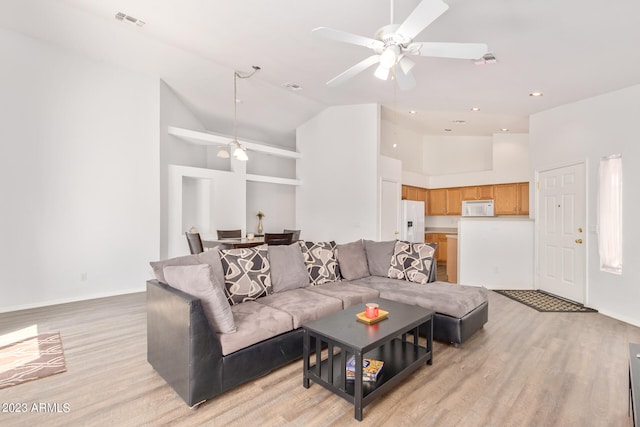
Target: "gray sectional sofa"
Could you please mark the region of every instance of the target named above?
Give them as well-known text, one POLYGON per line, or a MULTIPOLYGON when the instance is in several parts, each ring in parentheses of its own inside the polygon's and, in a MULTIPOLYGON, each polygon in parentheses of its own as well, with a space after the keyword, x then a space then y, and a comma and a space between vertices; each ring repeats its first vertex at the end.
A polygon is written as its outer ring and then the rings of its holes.
POLYGON ((462 343, 488 321, 487 293, 485 289, 435 281, 436 265, 432 248, 426 248, 421 255, 400 256, 398 247, 411 251, 415 246, 401 242, 359 241, 344 245, 302 242, 287 246, 218 251, 214 249, 200 254, 151 263, 157 279, 147 281, 148 362, 191 407, 297 359, 302 356, 302 324, 378 297, 428 308, 435 311, 433 326, 434 339, 458 345, 462 343), (249 274, 242 270, 247 264, 256 270, 249 274), (410 271, 409 265, 418 266, 418 272, 410 271))

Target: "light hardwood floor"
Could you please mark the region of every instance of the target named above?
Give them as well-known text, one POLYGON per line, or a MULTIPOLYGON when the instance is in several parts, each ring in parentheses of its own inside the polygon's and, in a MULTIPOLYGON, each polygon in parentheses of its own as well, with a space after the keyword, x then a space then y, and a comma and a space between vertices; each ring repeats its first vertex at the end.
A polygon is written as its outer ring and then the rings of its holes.
POLYGON ((353 406, 314 383, 309 390, 302 388, 302 362, 298 361, 205 403, 198 410, 190 410, 146 362, 145 294, 135 294, 36 309, 0 315, 0 334, 36 324, 41 332, 60 331, 66 357, 68 372, 1 390, 0 403, 69 403, 68 413, 0 414, 0 425, 97 426, 177 425, 194 426, 258 425, 265 426, 385 425, 396 426, 630 426, 627 414, 628 342, 640 342, 640 329, 599 314, 541 313, 490 291, 489 323, 459 348, 435 342, 434 364, 420 368, 410 379, 364 409, 364 419, 360 424, 353 419, 353 406))

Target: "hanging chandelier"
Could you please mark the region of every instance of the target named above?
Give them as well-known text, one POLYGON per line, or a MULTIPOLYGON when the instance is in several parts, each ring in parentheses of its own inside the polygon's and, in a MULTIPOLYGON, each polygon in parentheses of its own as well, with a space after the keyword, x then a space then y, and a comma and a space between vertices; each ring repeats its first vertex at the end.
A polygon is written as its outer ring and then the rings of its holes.
POLYGON ((229 158, 231 153, 237 159, 241 161, 247 161, 248 159, 246 148, 241 145, 237 138, 237 105, 238 101, 237 96, 237 82, 238 78, 243 79, 251 77, 262 68, 254 65, 252 71, 248 73, 243 73, 239 71, 234 71, 234 110, 233 133, 233 140, 228 143, 227 147, 221 147, 217 153, 217 157, 222 158, 229 158))

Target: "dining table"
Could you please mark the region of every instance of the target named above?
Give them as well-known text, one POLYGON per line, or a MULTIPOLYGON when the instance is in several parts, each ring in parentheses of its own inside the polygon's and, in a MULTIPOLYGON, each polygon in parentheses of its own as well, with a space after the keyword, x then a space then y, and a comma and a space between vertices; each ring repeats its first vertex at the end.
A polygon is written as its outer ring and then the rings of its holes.
POLYGON ((203 235, 201 238, 203 246, 206 248, 211 248, 218 247, 222 249, 229 249, 241 246, 242 247, 249 247, 258 246, 264 244, 264 236, 256 236, 251 239, 246 237, 238 238, 232 238, 218 239, 217 236, 209 236, 203 235))

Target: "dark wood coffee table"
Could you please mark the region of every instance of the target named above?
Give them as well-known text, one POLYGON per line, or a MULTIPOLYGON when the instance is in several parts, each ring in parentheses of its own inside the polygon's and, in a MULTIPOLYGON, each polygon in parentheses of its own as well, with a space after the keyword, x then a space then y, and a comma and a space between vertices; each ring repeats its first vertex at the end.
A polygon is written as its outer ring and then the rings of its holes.
POLYGON ((357 321, 356 314, 365 310, 365 305, 361 304, 301 325, 304 330, 303 353, 303 386, 309 389, 311 380, 355 405, 355 418, 360 421, 362 416, 363 407, 394 387, 425 363, 431 365, 432 361, 433 311, 417 306, 413 306, 380 298, 368 302, 378 303, 381 309, 389 312, 388 318, 373 325, 368 325, 357 321), (376 382, 362 381, 362 358, 376 359, 384 361, 384 366, 376 382), (355 380, 346 380, 346 362, 350 354, 355 356, 355 380), (418 328, 424 324, 427 332, 425 347, 418 345, 418 328), (321 360, 321 351, 325 343, 328 348, 328 358, 321 360), (315 365, 311 365, 311 350, 315 351, 315 365), (411 341, 407 340, 407 333, 414 335, 411 341), (311 348, 313 338, 315 349, 311 348))

